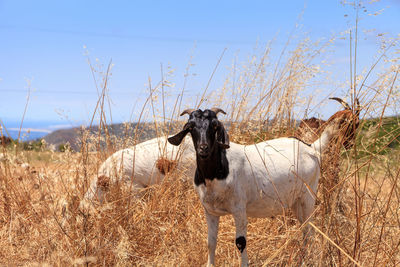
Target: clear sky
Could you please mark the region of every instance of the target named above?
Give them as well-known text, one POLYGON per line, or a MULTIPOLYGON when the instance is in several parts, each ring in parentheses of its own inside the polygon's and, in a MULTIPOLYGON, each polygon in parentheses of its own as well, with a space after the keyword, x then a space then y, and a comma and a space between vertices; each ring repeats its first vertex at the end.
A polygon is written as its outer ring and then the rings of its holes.
MULTIPOLYGON (((220 87, 226 75, 226 70, 237 53, 242 60, 251 54, 256 43, 265 43, 274 38, 275 55, 280 53, 289 34, 297 23, 302 25, 298 35, 307 34, 311 39, 329 38, 354 26, 354 9, 335 0, 281 1, 85 1, 0 1, 0 93, 1 97, 0 118, 6 123, 20 121, 24 110, 27 92, 27 79, 31 81, 32 91, 26 115, 25 122, 39 122, 43 125, 55 123, 71 125, 88 122, 97 102, 96 89, 87 59, 107 65, 111 58, 114 65, 109 86, 114 122, 128 121, 134 105, 138 99, 143 98, 149 75, 155 83, 160 80, 160 63, 167 71, 167 65, 175 69, 176 86, 171 92, 179 92, 189 57, 193 55, 193 72, 197 74, 189 79, 187 86, 189 93, 195 96, 205 87, 216 63, 223 50, 227 50, 211 84, 211 90, 220 87), (298 16, 303 12, 301 20, 298 16)), ((378 33, 384 33, 394 37, 400 33, 400 0, 383 1, 366 6, 368 11, 361 14, 360 29, 377 29, 371 33, 366 33, 359 43, 360 52, 359 65, 369 66, 373 61, 373 56, 379 49, 378 33), (383 13, 377 17, 366 15, 383 9, 383 13)), ((338 41, 332 46, 336 75, 344 82, 348 76, 348 40, 338 41)))

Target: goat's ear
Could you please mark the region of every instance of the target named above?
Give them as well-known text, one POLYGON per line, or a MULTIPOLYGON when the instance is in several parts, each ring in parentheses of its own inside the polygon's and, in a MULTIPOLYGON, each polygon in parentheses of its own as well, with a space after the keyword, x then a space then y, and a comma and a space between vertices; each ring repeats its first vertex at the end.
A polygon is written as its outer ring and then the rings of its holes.
POLYGON ((229 137, 222 123, 223 122, 218 121, 217 132, 217 141, 219 146, 225 149, 227 149, 230 147, 229 142, 229 137))
POLYGON ((173 145, 178 146, 180 145, 184 137, 189 133, 190 129, 190 125, 188 122, 184 127, 182 131, 181 131, 177 134, 173 136, 168 138, 168 142, 173 145))

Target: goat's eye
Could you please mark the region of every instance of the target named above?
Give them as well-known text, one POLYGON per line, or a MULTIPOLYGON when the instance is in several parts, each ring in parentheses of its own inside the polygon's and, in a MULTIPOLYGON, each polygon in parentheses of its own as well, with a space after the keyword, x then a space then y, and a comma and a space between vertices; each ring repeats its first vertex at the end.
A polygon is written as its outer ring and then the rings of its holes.
POLYGON ((217 130, 218 126, 218 123, 214 118, 211 123, 212 126, 214 130, 217 130))
POLYGON ((194 127, 193 123, 190 122, 186 124, 184 128, 188 131, 192 132, 190 131, 192 131, 194 127))

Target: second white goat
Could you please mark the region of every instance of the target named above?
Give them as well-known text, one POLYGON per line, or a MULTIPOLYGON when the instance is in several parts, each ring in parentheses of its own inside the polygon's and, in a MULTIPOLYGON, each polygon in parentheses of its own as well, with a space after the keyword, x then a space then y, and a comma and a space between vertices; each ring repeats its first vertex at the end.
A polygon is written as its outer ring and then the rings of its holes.
POLYGON ((104 201, 105 194, 110 186, 118 182, 125 186, 129 186, 134 193, 139 190, 160 182, 164 179, 166 173, 177 170, 181 171, 184 175, 189 177, 194 174, 194 152, 190 138, 186 138, 182 145, 179 149, 166 142, 166 137, 158 137, 128 148, 117 151, 105 160, 101 165, 96 176, 94 177, 88 190, 85 195, 85 200, 91 200, 97 198, 100 202, 104 201))

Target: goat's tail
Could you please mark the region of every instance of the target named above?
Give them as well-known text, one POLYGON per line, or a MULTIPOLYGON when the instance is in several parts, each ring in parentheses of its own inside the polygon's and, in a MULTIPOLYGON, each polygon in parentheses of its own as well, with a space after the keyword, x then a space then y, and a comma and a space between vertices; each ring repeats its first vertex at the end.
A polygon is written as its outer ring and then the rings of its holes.
POLYGON ((313 143, 311 144, 312 148, 313 148, 320 153, 322 153, 327 147, 331 139, 336 133, 337 131, 337 127, 336 123, 331 123, 333 122, 329 123, 322 133, 319 139, 318 139, 313 143))

